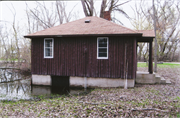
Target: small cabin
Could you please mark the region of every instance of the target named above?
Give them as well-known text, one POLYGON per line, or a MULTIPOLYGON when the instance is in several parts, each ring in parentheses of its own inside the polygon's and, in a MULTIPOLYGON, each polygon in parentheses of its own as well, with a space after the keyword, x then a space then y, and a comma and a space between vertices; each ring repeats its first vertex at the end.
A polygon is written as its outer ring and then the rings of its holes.
POLYGON ((122 26, 109 21, 102 18, 92 16, 90 17, 86 17, 78 20, 63 24, 31 34, 24 36, 26 38, 31 38, 31 62, 32 84, 39 85, 55 85, 67 83, 70 86, 95 87, 123 87, 125 78, 127 78, 127 87, 134 87, 135 83, 137 67, 137 42, 149 42, 149 73, 152 74, 153 73, 152 60, 152 44, 154 36, 153 31, 136 31, 122 26))

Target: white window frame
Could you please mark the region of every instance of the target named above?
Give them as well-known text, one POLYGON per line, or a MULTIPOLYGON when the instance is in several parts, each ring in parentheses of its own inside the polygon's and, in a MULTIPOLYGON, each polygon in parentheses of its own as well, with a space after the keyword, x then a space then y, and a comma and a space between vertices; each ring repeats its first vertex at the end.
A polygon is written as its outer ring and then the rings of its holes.
POLYGON ((54 56, 54 39, 52 38, 44 38, 44 58, 53 58, 54 56), (46 56, 45 53, 45 41, 47 40, 52 40, 52 56, 46 56))
POLYGON ((107 37, 97 37, 97 59, 108 59, 108 52, 109 42, 109 38, 107 37), (98 48, 99 44, 98 39, 100 38, 107 38, 107 57, 98 57, 99 51, 99 46, 98 48))

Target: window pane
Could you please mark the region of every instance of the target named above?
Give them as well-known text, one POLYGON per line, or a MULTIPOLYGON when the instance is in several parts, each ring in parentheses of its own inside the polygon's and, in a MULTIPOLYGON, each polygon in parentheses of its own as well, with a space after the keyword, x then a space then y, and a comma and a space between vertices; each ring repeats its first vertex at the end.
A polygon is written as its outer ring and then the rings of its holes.
POLYGON ((99 48, 99 53, 103 53, 101 52, 107 53, 107 48, 99 48))
POLYGON ((107 53, 99 53, 99 57, 107 57, 107 53))
POLYGON ((50 56, 52 56, 52 48, 50 48, 50 56))
POLYGON ((97 46, 102 47, 107 47, 107 38, 99 38, 98 41, 99 45, 97 46))
POLYGON ((107 38, 97 38, 99 39, 99 43, 107 43, 107 38))
POLYGON ((101 44, 99 42, 99 47, 107 47, 107 43, 101 44))
POLYGON ((52 47, 52 40, 45 40, 45 47, 52 47))
POLYGON ((46 48, 45 51, 45 56, 52 56, 52 48, 46 48))

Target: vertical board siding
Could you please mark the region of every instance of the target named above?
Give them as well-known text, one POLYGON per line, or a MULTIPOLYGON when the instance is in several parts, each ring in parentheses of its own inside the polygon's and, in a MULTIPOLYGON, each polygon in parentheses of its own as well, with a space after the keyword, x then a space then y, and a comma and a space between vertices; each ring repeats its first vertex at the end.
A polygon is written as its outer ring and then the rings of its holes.
POLYGON ((95 77, 118 78, 124 78, 124 61, 125 57, 124 53, 125 49, 125 41, 127 44, 127 51, 126 55, 128 60, 128 78, 135 78, 136 74, 136 61, 136 41, 130 37, 129 38, 125 37, 109 37, 108 59, 97 59, 97 37, 75 37, 73 38, 64 37, 60 38, 54 38, 54 58, 44 58, 44 38, 32 39, 32 74, 48 75, 67 76, 78 76, 95 77))
POLYGON ((31 73, 33 73, 34 67, 34 62, 35 64, 34 59, 34 54, 33 56, 34 52, 33 54, 34 50, 33 52, 34 46, 32 42, 34 42, 33 38, 31 41, 31 73))
POLYGON ((133 50, 133 78, 136 78, 136 74, 137 64, 137 47, 136 49, 137 45, 137 41, 135 40, 134 39, 133 50))

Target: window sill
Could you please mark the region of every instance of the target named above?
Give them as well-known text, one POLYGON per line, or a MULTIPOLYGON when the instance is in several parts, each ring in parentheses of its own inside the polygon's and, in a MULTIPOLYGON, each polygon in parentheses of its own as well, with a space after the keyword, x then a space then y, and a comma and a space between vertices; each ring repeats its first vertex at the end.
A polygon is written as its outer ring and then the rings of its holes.
POLYGON ((108 59, 108 57, 99 57, 96 59, 108 59))
POLYGON ((44 59, 50 59, 54 57, 52 57, 44 57, 44 59))

